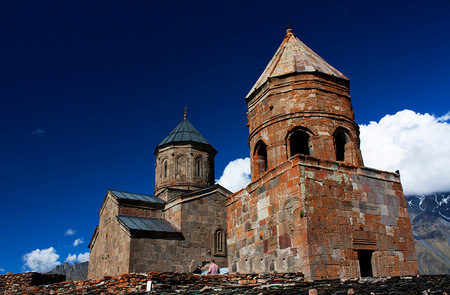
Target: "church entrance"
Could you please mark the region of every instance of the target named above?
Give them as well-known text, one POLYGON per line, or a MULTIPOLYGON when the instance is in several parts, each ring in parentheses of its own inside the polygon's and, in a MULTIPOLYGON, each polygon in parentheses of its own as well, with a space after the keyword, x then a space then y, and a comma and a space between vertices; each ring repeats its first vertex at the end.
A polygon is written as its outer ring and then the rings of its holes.
POLYGON ((371 277, 373 276, 372 265, 372 255, 373 251, 369 250, 357 250, 360 269, 361 277, 371 277))

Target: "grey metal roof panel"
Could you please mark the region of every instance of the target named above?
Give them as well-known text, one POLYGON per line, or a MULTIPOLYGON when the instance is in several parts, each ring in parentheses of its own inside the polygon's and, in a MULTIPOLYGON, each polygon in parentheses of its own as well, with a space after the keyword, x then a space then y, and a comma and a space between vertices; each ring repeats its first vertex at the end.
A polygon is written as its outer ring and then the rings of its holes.
POLYGON ((163 200, 151 195, 146 195, 126 192, 114 190, 108 190, 115 196, 119 199, 135 200, 145 202, 164 204, 165 203, 163 200))
POLYGON ((152 218, 137 217, 127 216, 117 216, 117 218, 127 229, 132 230, 137 230, 153 232, 179 233, 181 232, 172 226, 168 221, 160 219, 152 218))
POLYGON ((210 144, 197 130, 185 117, 157 146, 158 147, 169 143, 178 142, 196 142, 205 144, 210 146, 210 144))

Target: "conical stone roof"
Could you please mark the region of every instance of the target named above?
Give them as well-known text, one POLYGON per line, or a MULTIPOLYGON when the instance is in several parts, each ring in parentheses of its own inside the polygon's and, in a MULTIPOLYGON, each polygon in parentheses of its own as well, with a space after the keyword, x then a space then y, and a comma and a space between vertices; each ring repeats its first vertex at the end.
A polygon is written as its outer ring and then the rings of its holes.
POLYGON ((249 92, 246 97, 247 98, 257 89, 263 85, 269 78, 280 76, 293 73, 312 72, 319 72, 348 80, 347 77, 330 65, 295 36, 291 29, 288 29, 285 37, 282 43, 262 74, 249 92))
POLYGON ((185 117, 157 146, 156 149, 164 145, 173 143, 188 142, 195 142, 204 144, 212 147, 209 143, 185 117))

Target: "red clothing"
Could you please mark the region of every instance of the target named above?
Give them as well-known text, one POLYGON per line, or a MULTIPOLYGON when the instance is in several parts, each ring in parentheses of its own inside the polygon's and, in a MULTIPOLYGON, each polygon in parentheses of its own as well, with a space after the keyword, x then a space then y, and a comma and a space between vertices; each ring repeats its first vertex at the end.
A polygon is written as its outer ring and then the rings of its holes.
POLYGON ((210 264, 212 265, 210 265, 208 270, 208 274, 212 274, 213 275, 221 273, 219 272, 219 268, 217 264, 213 263, 210 264))

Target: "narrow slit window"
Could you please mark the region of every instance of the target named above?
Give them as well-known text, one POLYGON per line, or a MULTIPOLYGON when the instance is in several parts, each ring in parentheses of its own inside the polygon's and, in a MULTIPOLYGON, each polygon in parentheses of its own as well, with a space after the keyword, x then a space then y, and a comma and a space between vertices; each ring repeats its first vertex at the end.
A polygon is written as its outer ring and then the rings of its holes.
POLYGON ((202 162, 201 158, 196 158, 195 163, 195 176, 199 178, 201 178, 202 174, 202 162))
POLYGON ((214 233, 214 255, 219 256, 225 256, 226 254, 226 245, 225 233, 223 229, 219 228, 220 229, 216 229, 214 233))

